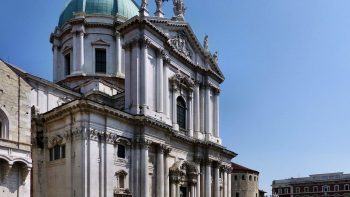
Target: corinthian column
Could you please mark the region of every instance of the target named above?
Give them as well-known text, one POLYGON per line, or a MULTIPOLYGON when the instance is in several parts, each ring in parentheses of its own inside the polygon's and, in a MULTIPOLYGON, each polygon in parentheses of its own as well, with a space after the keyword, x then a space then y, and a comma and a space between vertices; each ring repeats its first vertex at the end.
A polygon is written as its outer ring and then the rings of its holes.
POLYGON ((156 82, 157 86, 157 100, 156 98, 157 104, 157 112, 163 113, 163 102, 164 100, 163 95, 164 97, 163 89, 164 91, 163 84, 164 86, 163 81, 164 74, 163 71, 164 71, 163 66, 163 51, 159 51, 157 57, 157 84, 156 82))
POLYGON ((223 183, 224 197, 228 197, 227 193, 228 195, 228 186, 227 182, 228 182, 227 170, 225 168, 224 172, 224 176, 223 179, 224 179, 223 183))
POLYGON ((214 168, 214 177, 215 175, 214 180, 215 181, 214 188, 214 197, 220 197, 220 188, 219 179, 219 175, 220 171, 219 166, 217 163, 214 168))
POLYGON ((197 82, 195 83, 194 98, 194 130, 196 134, 197 138, 199 134, 198 133, 200 130, 200 100, 199 83, 197 82))
POLYGON ((171 152, 171 148, 167 147, 165 150, 164 155, 165 158, 164 163, 164 175, 165 173, 164 177, 165 175, 164 188, 164 197, 169 197, 169 186, 170 182, 169 171, 168 161, 167 158, 170 152, 171 152))
POLYGON ((189 110, 188 117, 189 127, 188 125, 189 135, 191 137, 193 137, 193 93, 192 90, 189 94, 188 105, 189 106, 188 108, 189 110))
POLYGON ((205 184, 205 190, 206 196, 204 197, 212 197, 211 192, 211 161, 207 161, 206 166, 205 184))
POLYGON ((169 196, 173 197, 177 197, 176 192, 176 184, 177 183, 173 182, 171 184, 171 195, 169 196))
POLYGON ((173 85, 173 93, 172 97, 173 95, 172 102, 173 100, 172 105, 172 115, 173 129, 178 130, 179 130, 179 125, 177 123, 177 102, 176 102, 178 95, 178 88, 174 83, 173 85))
POLYGON ((231 171, 229 170, 228 174, 227 189, 227 194, 228 192, 227 196, 230 197, 231 197, 231 171))
POLYGON ((149 86, 148 81, 149 77, 152 77, 149 75, 148 66, 149 68, 147 59, 148 57, 148 49, 150 42, 149 40, 145 39, 143 40, 141 40, 141 45, 142 49, 141 53, 142 58, 141 65, 141 78, 142 82, 141 85, 142 103, 142 110, 143 114, 146 114, 149 107, 148 104, 148 92, 149 86))
POLYGON ((85 31, 83 26, 77 28, 76 29, 75 27, 72 33, 74 34, 73 37, 73 74, 78 74, 82 72, 83 71, 84 61, 84 37, 85 31))
POLYGON ((157 193, 157 197, 164 197, 164 147, 165 149, 164 145, 159 145, 158 149, 157 162, 157 193))
POLYGON ((210 105, 210 87, 207 85, 205 88, 205 121, 204 119, 205 125, 205 127, 206 137, 208 141, 211 135, 212 135, 210 126, 211 124, 209 123, 213 120, 211 120, 210 105))
POLYGON ((115 35, 116 41, 115 45, 116 55, 116 75, 119 76, 123 76, 122 69, 122 52, 121 41, 121 37, 119 32, 116 32, 115 35))
POLYGON ((149 175, 148 168, 148 152, 150 144, 150 141, 146 140, 145 139, 142 143, 141 156, 142 161, 141 162, 141 197, 149 197, 149 188, 148 173, 149 175))

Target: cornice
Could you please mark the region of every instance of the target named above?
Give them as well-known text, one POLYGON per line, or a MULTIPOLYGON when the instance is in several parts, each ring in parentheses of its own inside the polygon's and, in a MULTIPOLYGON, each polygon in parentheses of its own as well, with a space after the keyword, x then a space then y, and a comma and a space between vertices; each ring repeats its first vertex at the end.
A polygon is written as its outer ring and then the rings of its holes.
POLYGON ((84 99, 79 99, 68 103, 67 103, 50 111, 40 115, 47 122, 53 121, 58 118, 62 117, 68 113, 70 113, 73 111, 93 111, 97 113, 102 113, 117 117, 126 121, 136 126, 149 126, 153 127, 167 131, 170 136, 189 144, 193 144, 198 145, 209 148, 214 148, 218 150, 222 155, 233 158, 238 154, 228 150, 224 147, 218 144, 212 142, 204 141, 187 136, 179 133, 170 126, 164 123, 147 116, 132 115, 122 111, 95 102, 90 100, 84 99))

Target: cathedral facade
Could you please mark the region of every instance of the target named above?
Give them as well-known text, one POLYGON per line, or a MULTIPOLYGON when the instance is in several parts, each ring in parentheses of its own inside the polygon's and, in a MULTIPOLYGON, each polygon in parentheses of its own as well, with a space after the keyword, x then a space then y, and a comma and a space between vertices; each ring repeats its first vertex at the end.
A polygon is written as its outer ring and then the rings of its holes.
POLYGON ((182 0, 173 0, 174 17, 165 18, 162 9, 163 0, 156 0, 157 9, 152 17, 147 9, 149 1, 143 0, 139 7, 133 0, 71 0, 62 12, 57 26, 50 37, 53 53, 53 83, 29 74, 5 62, 0 62, 0 69, 7 71, 0 73, 0 79, 5 85, 0 91, 0 125, 1 129, 0 150, 1 179, 0 188, 6 196, 25 196, 46 197, 64 196, 81 197, 111 197, 124 196, 149 197, 231 197, 232 174, 231 160, 237 155, 223 146, 220 136, 219 113, 220 84, 224 81, 224 77, 218 65, 217 54, 208 51, 208 36, 201 44, 184 18, 185 8, 182 0), (8 185, 12 179, 16 183, 13 190, 8 185), (11 98, 19 98, 15 101, 11 98))

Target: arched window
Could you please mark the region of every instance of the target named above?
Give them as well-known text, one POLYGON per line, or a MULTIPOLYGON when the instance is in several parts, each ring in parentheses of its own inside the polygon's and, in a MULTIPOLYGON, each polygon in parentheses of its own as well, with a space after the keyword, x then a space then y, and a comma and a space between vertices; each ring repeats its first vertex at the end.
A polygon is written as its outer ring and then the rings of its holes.
POLYGON ((9 133, 8 135, 9 127, 9 122, 7 117, 5 113, 0 109, 0 138, 4 139, 8 139, 9 133))
POLYGON ((128 173, 123 170, 121 170, 117 172, 116 171, 115 175, 117 178, 117 184, 118 192, 121 192, 125 190, 126 188, 127 190, 125 183, 126 179, 125 181, 127 174, 128 173))
POLYGON ((177 100, 177 122, 180 128, 185 129, 186 129, 186 104, 183 98, 182 97, 178 97, 177 100))

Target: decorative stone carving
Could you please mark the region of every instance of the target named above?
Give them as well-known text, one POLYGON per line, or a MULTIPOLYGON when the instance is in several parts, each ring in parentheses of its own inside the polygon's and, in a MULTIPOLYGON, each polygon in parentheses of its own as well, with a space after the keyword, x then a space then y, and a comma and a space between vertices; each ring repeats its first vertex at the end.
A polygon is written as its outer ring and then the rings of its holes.
POLYGON ((182 54, 186 57, 190 59, 192 58, 192 53, 190 49, 188 48, 187 43, 186 37, 184 32, 178 32, 176 36, 174 38, 170 39, 170 43, 174 48, 176 50, 182 54))
POLYGON ((143 148, 148 149, 149 149, 149 148, 152 143, 152 141, 145 139, 141 139, 140 142, 140 144, 143 148))
POLYGON ((120 170, 116 172, 115 175, 116 177, 117 175, 117 177, 121 175, 126 176, 129 174, 127 172, 123 170, 120 170))
POLYGON ((177 162, 173 164, 173 166, 169 168, 170 176, 170 181, 173 182, 181 184, 183 184, 186 182, 189 184, 196 184, 197 182, 198 175, 198 171, 195 163, 181 160, 182 161, 177 161, 177 162))
POLYGON ((149 3, 149 0, 142 0, 140 8, 142 10, 147 10, 147 7, 149 3))
POLYGON ((107 42, 101 39, 99 39, 91 43, 92 46, 96 46, 94 45, 101 46, 109 46, 111 45, 107 42))
POLYGON ((216 63, 218 63, 218 51, 217 51, 213 54, 213 58, 216 63))
POLYGON ((59 106, 63 104, 71 101, 71 99, 67 97, 60 97, 57 102, 58 107, 59 106))
POLYGON ((203 41, 203 46, 206 51, 208 51, 209 47, 209 39, 208 35, 205 35, 204 42, 203 41))
POLYGON ((170 82, 172 83, 173 87, 182 87, 186 89, 193 90, 193 89, 195 86, 195 82, 190 78, 184 75, 179 72, 178 71, 175 75, 170 78, 170 82))
POLYGON ((175 16, 174 18, 178 20, 183 20, 185 14, 186 8, 185 8, 183 0, 173 0, 174 9, 173 7, 173 9, 175 16))
POLYGON ((149 11, 148 13, 147 7, 149 3, 149 0, 142 0, 140 9, 139 14, 140 12, 140 16, 149 16, 149 11))
POLYGON ((50 145, 50 147, 53 147, 57 145, 61 145, 63 143, 63 139, 64 139, 61 135, 58 135, 54 136, 49 139, 50 145))

